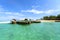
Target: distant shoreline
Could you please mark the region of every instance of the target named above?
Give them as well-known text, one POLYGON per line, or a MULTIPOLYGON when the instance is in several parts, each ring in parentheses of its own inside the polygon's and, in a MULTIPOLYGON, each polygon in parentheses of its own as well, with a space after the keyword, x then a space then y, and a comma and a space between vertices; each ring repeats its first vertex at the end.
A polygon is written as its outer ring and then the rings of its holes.
MULTIPOLYGON (((39 20, 37 21, 44 22, 60 22, 60 20, 39 20)), ((2 21, 4 22, 0 22, 0 24, 3 23, 11 23, 11 21, 2 21)))
POLYGON ((40 20, 38 21, 45 22, 60 22, 60 20, 40 20))

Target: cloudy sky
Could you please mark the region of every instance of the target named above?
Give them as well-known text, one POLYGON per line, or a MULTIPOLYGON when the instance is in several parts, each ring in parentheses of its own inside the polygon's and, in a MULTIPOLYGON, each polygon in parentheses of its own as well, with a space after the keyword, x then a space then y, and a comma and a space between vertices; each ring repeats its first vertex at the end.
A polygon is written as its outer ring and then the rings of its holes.
POLYGON ((19 19, 29 18, 32 19, 38 19, 43 17, 43 16, 56 15, 60 14, 60 0, 0 0, 0 20, 9 20, 14 18, 19 19))

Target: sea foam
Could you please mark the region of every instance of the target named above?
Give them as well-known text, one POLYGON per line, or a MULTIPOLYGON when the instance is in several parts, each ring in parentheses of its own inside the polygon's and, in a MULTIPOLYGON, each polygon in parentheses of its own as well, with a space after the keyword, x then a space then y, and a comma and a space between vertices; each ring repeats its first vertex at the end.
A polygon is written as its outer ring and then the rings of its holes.
POLYGON ((0 24, 3 23, 10 23, 10 21, 3 21, 5 22, 0 22, 0 24))

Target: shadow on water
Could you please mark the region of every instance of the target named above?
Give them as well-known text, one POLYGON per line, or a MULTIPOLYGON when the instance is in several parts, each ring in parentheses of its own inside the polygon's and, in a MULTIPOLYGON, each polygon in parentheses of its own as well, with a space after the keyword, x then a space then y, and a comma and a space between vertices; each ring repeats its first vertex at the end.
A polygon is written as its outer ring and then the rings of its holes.
POLYGON ((29 24, 17 24, 24 27, 29 26, 31 25, 29 24))
POLYGON ((10 24, 14 26, 19 26, 24 27, 32 25, 30 24, 10 24))

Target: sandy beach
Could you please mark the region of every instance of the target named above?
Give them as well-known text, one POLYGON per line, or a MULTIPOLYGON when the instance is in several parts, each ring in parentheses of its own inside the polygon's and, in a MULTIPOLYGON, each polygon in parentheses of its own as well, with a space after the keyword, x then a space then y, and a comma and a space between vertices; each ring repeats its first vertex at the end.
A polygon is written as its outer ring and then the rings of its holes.
POLYGON ((39 20, 42 22, 51 22, 60 21, 60 20, 39 20))

